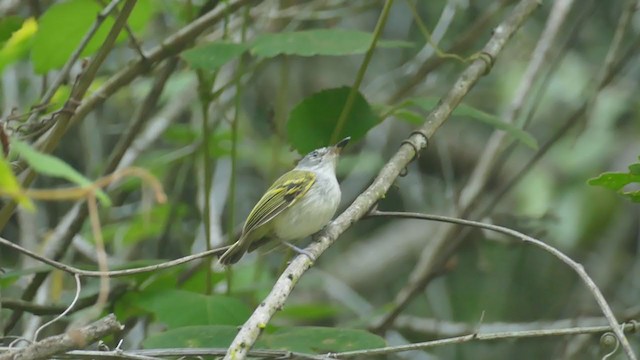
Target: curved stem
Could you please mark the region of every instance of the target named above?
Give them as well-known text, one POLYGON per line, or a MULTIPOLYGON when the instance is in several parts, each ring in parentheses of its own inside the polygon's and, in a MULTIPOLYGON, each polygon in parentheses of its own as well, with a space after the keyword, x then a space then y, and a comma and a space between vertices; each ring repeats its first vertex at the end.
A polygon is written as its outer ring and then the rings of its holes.
POLYGON ((353 85, 350 90, 344 106, 330 140, 330 144, 336 143, 341 133, 347 118, 355 101, 360 86, 372 57, 378 41, 388 17, 390 9, 393 3, 393 0, 386 0, 380 16, 373 33, 373 39, 364 57, 364 59, 358 71, 353 85))
POLYGON ((621 327, 615 317, 608 303, 600 290, 584 269, 584 267, 554 247, 539 240, 517 231, 501 226, 474 221, 455 218, 445 216, 406 212, 384 212, 374 210, 367 217, 386 217, 409 218, 423 220, 429 220, 476 227, 493 231, 514 237, 526 243, 532 244, 551 254, 560 260, 568 266, 576 273, 591 292, 616 336, 622 345, 629 359, 637 359, 633 350, 621 327))

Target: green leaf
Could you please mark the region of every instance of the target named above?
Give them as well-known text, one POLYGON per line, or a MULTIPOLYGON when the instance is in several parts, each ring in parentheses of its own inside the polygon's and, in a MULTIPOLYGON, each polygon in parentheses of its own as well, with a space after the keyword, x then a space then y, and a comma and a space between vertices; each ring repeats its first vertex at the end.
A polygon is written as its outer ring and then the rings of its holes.
POLYGON ((166 290, 141 294, 134 305, 141 307, 154 315, 157 321, 164 323, 170 328, 197 325, 230 325, 237 326, 242 324, 251 314, 250 310, 244 303, 237 299, 219 295, 208 296, 198 293, 181 290, 166 290))
POLYGON ((212 42, 214 43, 205 44, 188 50, 182 53, 182 56, 192 68, 210 71, 216 71, 225 64, 239 56, 247 50, 247 45, 228 42, 212 42))
POLYGON ((2 195, 8 196, 20 205, 29 210, 34 211, 35 207, 29 198, 25 195, 21 186, 14 174, 9 163, 5 157, 0 154, 0 190, 2 191, 2 195))
MULTIPOLYGON (((22 23, 19 29, 11 33, 9 38, 4 43, 0 52, 0 71, 6 66, 15 62, 26 56, 33 43, 35 34, 38 27, 37 23, 33 18, 29 18, 22 23)), ((9 24, 7 25, 9 28, 13 25, 9 24)))
MULTIPOLYGON (((95 21, 98 14, 102 9, 99 2, 82 0, 72 0, 53 4, 40 18, 38 31, 35 36, 31 57, 35 72, 42 74, 52 69, 62 67, 95 21)), ((135 32, 142 30, 151 17, 154 11, 154 6, 152 0, 138 0, 135 7, 127 20, 128 26, 135 32)), ((102 45, 114 23, 114 16, 108 16, 103 22, 83 51, 81 56, 87 56, 92 54, 102 45)), ((117 38, 118 43, 126 40, 128 35, 123 31, 117 38)))
POLYGON ((124 221, 107 224, 103 226, 102 230, 105 243, 111 243, 116 237, 125 245, 133 245, 150 238, 154 238, 162 234, 167 219, 171 211, 176 211, 177 218, 182 218, 185 214, 187 209, 184 204, 176 203, 171 204, 163 204, 155 206, 147 211, 140 211, 130 218, 128 218, 124 221))
MULTIPOLYGON (((305 56, 325 55, 336 56, 357 54, 361 54, 366 52, 373 40, 373 34, 359 31, 340 29, 316 29, 301 31, 264 34, 257 37, 253 42, 250 50, 253 55, 267 57, 272 57, 283 54, 305 56)), ((377 44, 378 47, 403 47, 412 46, 413 44, 402 41, 390 41, 380 40, 377 44)))
POLYGON ((211 325, 206 326, 188 326, 175 329, 171 329, 159 334, 155 334, 148 337, 142 343, 143 347, 148 349, 163 348, 228 348, 238 331, 237 326, 211 325))
MULTIPOLYGON (((16 139, 11 139, 11 149, 16 151, 36 172, 49 176, 63 178, 81 187, 92 186, 92 181, 88 179, 74 169, 68 164, 57 158, 48 154, 42 153, 34 149, 29 145, 16 139)), ((111 203, 107 195, 101 189, 96 189, 96 196, 104 206, 110 206, 111 203)))
POLYGON ((294 351, 306 353, 320 353, 337 352, 359 350, 377 348, 386 346, 384 339, 367 331, 358 329, 331 328, 327 327, 292 327, 281 329, 272 334, 265 335, 262 340, 270 349, 274 349, 294 351))
POLYGON ((397 109, 392 112, 394 116, 395 116, 400 119, 415 125, 420 125, 425 121, 425 117, 422 115, 414 111, 406 109, 397 109))
POLYGON ((40 265, 40 266, 17 270, 9 270, 5 272, 0 271, 0 288, 5 288, 9 286, 17 281, 22 277, 29 276, 40 273, 48 272, 54 269, 48 265, 40 265))
MULTIPOLYGON (((301 153, 306 153, 314 149, 327 146, 350 91, 350 87, 342 87, 322 91, 307 97, 294 107, 289 116, 287 127, 288 138, 292 146, 301 153)), ((368 131, 379 123, 381 119, 373 110, 364 97, 359 92, 338 138, 351 136, 353 142, 363 138, 368 131)))
MULTIPOLYGON (((538 145, 536 139, 527 132, 511 124, 505 123, 498 117, 468 105, 460 103, 454 110, 452 115, 457 116, 463 116, 478 120, 492 126, 497 129, 505 131, 514 138, 533 149, 537 149, 538 145)), ((415 105, 427 111, 429 111, 435 107, 440 100, 436 98, 422 98, 414 98, 406 100, 396 108, 403 108, 407 106, 415 105)))
POLYGON ((0 19, 0 44, 4 44, 8 40, 9 40, 14 32, 21 28, 23 21, 23 19, 17 16, 7 16, 0 19))
MULTIPOLYGON (((377 348, 387 346, 383 338, 363 330, 321 327, 288 327, 277 330, 274 334, 263 333, 260 340, 255 344, 254 348, 267 348, 277 350, 285 350, 309 353, 323 353, 377 348)), ((229 326, 212 325, 210 326, 190 326, 167 330, 163 333, 152 335, 143 341, 143 348, 180 348, 184 347, 193 348, 228 348, 238 331, 237 327, 229 326)))
POLYGON ((590 185, 603 187, 617 192, 617 193, 630 199, 631 201, 640 203, 640 190, 636 191, 624 191, 624 187, 630 184, 640 184, 640 162, 629 165, 629 173, 606 172, 599 175, 598 177, 589 179, 587 183, 590 185))
POLYGON ((278 313, 278 317, 297 320, 314 321, 328 319, 337 315, 340 313, 341 308, 336 306, 322 303, 310 303, 312 304, 289 305, 285 307, 282 311, 278 313))

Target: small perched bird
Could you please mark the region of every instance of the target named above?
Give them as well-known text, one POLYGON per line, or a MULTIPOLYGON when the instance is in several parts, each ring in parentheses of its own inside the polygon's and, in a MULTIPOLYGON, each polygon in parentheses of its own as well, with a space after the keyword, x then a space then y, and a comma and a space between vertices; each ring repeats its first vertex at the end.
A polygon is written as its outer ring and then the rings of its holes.
POLYGON ((254 207, 246 220, 240 238, 219 258, 220 264, 227 265, 236 263, 246 252, 250 252, 270 242, 279 242, 288 246, 300 253, 305 253, 288 242, 306 237, 320 231, 334 216, 341 199, 341 192, 335 173, 337 162, 342 149, 346 146, 351 138, 347 137, 335 145, 314 150, 305 156, 294 169, 284 174, 274 182, 254 207))

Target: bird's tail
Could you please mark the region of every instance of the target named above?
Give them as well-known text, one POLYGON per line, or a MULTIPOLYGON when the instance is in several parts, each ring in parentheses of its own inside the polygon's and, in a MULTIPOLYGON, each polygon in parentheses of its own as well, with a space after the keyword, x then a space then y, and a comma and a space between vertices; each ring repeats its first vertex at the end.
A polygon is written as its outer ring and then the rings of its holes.
POLYGON ((249 243, 246 238, 241 238, 236 242, 227 250, 220 256, 219 261, 222 265, 230 265, 238 262, 247 251, 249 243))

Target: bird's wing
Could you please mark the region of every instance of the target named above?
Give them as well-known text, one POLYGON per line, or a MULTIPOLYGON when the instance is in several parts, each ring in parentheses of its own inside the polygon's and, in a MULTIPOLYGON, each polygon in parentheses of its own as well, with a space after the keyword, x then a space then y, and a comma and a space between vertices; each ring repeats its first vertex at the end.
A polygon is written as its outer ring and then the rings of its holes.
POLYGON ((283 211, 294 204, 298 200, 307 193, 316 180, 316 174, 310 171, 300 170, 292 170, 283 175, 267 190, 265 194, 254 207, 247 218, 242 231, 243 236, 263 225, 271 220, 283 211))

